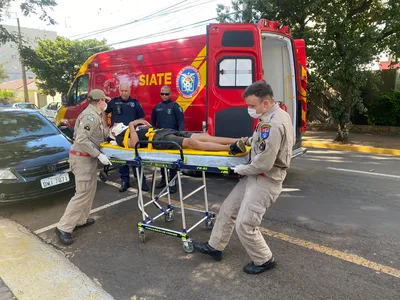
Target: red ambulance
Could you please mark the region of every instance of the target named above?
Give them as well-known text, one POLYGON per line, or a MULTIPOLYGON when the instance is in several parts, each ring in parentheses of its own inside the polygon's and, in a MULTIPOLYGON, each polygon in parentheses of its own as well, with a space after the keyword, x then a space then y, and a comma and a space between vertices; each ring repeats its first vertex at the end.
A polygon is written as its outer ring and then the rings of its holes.
POLYGON ((212 135, 231 137, 251 136, 256 121, 248 115, 246 105, 241 96, 245 88, 256 80, 264 79, 272 86, 275 99, 292 117, 296 139, 294 157, 306 151, 301 146, 302 134, 306 129, 306 95, 307 81, 305 44, 304 40, 294 40, 290 33, 290 29, 276 21, 261 20, 256 24, 208 24, 205 35, 176 39, 98 53, 90 57, 81 67, 56 117, 56 125, 64 130, 68 128, 72 131, 77 117, 88 105, 87 96, 91 89, 102 89, 110 98, 119 96, 118 88, 120 83, 129 83, 131 87, 131 97, 137 99, 142 105, 148 121, 155 105, 161 101, 159 94, 162 86, 167 85, 171 87, 171 99, 177 101, 184 110, 186 131, 206 131, 212 135))

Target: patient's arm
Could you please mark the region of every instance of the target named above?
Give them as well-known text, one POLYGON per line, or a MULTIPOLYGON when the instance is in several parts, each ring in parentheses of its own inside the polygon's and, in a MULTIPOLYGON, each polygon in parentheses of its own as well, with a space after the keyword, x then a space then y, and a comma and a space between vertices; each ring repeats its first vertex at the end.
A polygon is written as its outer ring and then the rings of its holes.
POLYGON ((152 126, 149 122, 143 119, 137 119, 137 120, 130 122, 134 124, 134 126, 136 126, 140 124, 143 124, 150 127, 152 126))
POLYGON ((135 121, 129 123, 130 136, 128 142, 128 147, 130 148, 134 148, 137 142, 139 141, 138 136, 135 130, 135 126, 138 124, 135 125, 134 123, 135 121))

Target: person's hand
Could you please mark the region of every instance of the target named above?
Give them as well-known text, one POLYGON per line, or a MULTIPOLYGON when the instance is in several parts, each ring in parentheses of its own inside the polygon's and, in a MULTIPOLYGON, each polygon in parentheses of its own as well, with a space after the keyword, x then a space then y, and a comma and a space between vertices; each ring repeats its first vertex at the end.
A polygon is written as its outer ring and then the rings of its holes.
POLYGON ((240 175, 245 175, 243 174, 242 173, 242 172, 245 167, 244 165, 238 165, 236 166, 231 168, 234 172, 240 175))
POLYGON ((97 157, 102 164, 105 165, 112 165, 112 164, 107 156, 101 153, 100 153, 98 157, 97 157))

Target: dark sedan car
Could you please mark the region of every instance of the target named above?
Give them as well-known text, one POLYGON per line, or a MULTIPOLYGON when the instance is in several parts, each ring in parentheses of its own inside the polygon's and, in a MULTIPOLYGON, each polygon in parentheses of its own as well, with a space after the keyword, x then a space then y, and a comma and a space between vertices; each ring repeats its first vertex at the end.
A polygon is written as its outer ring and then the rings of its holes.
POLYGON ((36 198, 62 192, 71 189, 75 187, 75 181, 72 173, 69 168, 69 164, 68 160, 71 141, 66 138, 56 126, 49 121, 38 111, 6 108, 8 109, 0 109, 0 202, 9 202, 36 198))

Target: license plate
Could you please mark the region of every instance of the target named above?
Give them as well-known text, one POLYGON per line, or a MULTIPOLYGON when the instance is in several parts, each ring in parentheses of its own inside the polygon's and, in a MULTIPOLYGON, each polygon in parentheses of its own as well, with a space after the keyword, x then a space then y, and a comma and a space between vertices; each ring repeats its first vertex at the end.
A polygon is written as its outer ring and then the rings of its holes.
POLYGON ((65 183, 70 181, 69 174, 67 173, 62 173, 64 174, 59 174, 51 177, 42 179, 41 181, 41 185, 43 189, 47 188, 61 184, 65 183))

